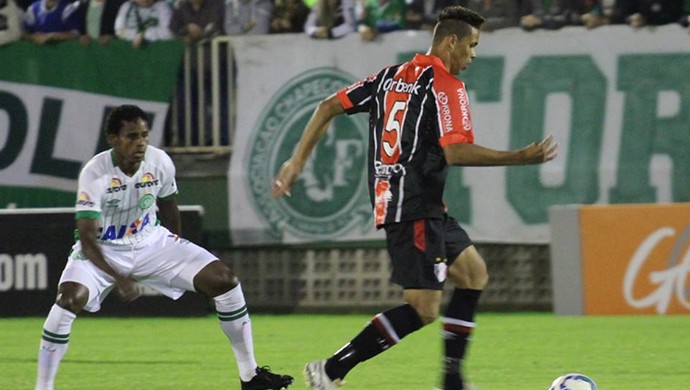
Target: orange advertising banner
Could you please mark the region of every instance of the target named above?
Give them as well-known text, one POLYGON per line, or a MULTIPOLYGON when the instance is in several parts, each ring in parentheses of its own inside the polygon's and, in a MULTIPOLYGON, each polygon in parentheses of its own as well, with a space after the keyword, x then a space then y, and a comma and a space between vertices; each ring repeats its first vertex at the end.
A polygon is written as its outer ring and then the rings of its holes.
POLYGON ((690 203, 675 204, 654 204, 586 206, 579 209, 584 297, 584 315, 632 314, 690 314, 690 203))

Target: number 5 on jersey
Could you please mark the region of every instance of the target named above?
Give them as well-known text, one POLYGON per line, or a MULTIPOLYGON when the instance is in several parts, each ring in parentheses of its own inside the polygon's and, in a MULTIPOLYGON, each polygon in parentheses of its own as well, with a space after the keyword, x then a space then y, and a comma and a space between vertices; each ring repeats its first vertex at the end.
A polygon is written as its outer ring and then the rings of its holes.
POLYGON ((397 163, 400 157, 401 151, 402 125, 406 112, 407 102, 398 100, 393 102, 392 106, 387 113, 386 125, 383 131, 381 147, 381 162, 385 164, 393 164, 397 163))

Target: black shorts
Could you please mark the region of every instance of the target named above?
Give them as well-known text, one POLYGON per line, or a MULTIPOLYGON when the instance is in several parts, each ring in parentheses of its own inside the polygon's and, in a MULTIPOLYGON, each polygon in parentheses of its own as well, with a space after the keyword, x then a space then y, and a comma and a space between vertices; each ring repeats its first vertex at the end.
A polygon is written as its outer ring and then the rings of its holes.
POLYGON ((442 219, 424 219, 384 225, 388 250, 393 266, 391 281, 401 286, 405 289, 426 289, 441 290, 447 274, 447 269, 463 250, 470 246, 472 242, 464 229, 451 216, 445 215, 442 219))

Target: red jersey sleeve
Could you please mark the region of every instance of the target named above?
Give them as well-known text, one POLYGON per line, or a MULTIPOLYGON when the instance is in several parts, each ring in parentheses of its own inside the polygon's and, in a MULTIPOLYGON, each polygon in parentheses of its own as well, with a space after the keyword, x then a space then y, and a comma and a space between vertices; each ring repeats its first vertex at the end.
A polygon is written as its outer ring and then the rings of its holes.
POLYGON ((337 97, 343 109, 346 111, 352 108, 354 105, 348 96, 348 88, 343 88, 337 92, 337 97))
POLYGON ((474 138, 473 126, 471 118, 469 99, 464 83, 453 76, 445 70, 435 69, 432 88, 435 98, 438 115, 439 142, 442 147, 450 144, 459 143, 474 143, 474 138))
POLYGON ((351 114, 363 112, 368 112, 372 101, 372 90, 377 74, 372 74, 364 80, 359 81, 347 87, 343 88, 337 92, 337 97, 341 105, 347 114, 351 114))

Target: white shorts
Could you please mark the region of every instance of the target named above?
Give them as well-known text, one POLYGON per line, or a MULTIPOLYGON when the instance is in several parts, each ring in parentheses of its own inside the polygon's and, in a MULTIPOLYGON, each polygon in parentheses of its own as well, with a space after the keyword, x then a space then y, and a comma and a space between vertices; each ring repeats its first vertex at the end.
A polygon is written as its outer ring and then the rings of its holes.
MULTIPOLYGON (((194 291, 193 280, 196 274, 217 257, 205 249, 172 233, 163 226, 156 226, 147 238, 141 243, 131 246, 117 246, 101 245, 105 259, 117 273, 129 275, 138 282, 159 292, 173 299, 177 299, 183 295, 185 291, 194 291)), ((89 291, 89 297, 84 309, 90 312, 98 311, 102 303, 114 286, 114 279, 82 256, 81 245, 78 241, 73 247, 58 284, 66 282, 75 282, 86 286, 89 291)))

